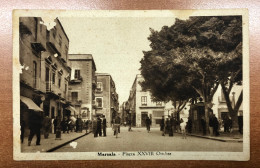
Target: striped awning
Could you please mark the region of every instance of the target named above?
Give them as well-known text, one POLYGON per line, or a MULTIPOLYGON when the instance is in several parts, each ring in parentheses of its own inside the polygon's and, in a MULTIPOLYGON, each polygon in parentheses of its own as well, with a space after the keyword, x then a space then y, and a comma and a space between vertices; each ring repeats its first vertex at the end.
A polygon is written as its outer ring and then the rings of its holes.
POLYGON ((20 96, 20 100, 25 104, 27 104, 25 105, 29 108, 28 109, 36 111, 42 111, 40 112, 44 111, 38 106, 29 98, 22 96, 20 96))

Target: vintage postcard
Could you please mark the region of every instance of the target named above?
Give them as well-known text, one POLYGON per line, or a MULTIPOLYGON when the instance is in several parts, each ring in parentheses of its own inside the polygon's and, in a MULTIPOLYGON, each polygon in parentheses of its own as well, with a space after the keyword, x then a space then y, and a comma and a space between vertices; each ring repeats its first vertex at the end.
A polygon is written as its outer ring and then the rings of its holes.
POLYGON ((244 9, 228 9, 224 10, 124 10, 111 11, 95 10, 86 11, 50 10, 13 10, 13 142, 14 160, 232 160, 245 161, 250 159, 249 100, 249 50, 248 27, 248 11, 244 9))

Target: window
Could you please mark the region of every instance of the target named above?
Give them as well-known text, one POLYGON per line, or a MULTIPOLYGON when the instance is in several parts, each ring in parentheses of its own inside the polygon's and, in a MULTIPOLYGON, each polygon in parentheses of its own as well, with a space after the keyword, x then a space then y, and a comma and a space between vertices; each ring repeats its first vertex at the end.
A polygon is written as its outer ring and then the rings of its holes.
POLYGON ((103 106, 103 99, 101 98, 96 97, 98 98, 96 98, 97 108, 102 108, 103 106))
POLYGON ((55 40, 56 37, 56 27, 54 27, 52 31, 52 33, 55 40))
POLYGON ((52 83, 55 84, 55 72, 53 72, 52 79, 52 83))
POLYGON ((76 79, 80 79, 80 70, 75 70, 74 78, 76 79))
POLYGON ((78 101, 78 92, 71 92, 72 102, 78 101))
POLYGON ((96 87, 97 91, 101 91, 99 92, 103 91, 103 87, 102 82, 97 82, 97 89, 96 87))
POLYGON ((66 62, 67 60, 68 50, 68 46, 66 44, 65 46, 65 50, 66 62))
POLYGON ((61 77, 59 76, 58 83, 59 89, 61 86, 61 77))
POLYGON ((147 104, 147 96, 142 96, 141 99, 141 105, 146 106, 147 104))
POLYGON ((62 38, 59 34, 59 45, 61 48, 62 44, 62 38))
POLYGON ((65 95, 66 97, 67 89, 67 84, 65 82, 65 95))
POLYGON ((33 65, 33 85, 35 89, 37 85, 37 64, 34 60, 33 65))
POLYGON ((40 24, 40 32, 42 32, 42 24, 40 24))

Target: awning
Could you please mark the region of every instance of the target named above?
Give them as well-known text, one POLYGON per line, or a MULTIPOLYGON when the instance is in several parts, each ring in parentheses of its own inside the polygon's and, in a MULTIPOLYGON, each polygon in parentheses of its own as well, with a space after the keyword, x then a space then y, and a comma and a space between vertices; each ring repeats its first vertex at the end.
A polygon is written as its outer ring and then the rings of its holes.
POLYGON ((68 110, 72 112, 75 112, 75 114, 79 114, 79 113, 74 107, 70 106, 66 108, 68 110))
POLYGON ((27 104, 25 105, 29 108, 28 109, 36 111, 43 111, 40 107, 35 104, 31 99, 23 96, 20 96, 20 100, 25 104, 27 104))

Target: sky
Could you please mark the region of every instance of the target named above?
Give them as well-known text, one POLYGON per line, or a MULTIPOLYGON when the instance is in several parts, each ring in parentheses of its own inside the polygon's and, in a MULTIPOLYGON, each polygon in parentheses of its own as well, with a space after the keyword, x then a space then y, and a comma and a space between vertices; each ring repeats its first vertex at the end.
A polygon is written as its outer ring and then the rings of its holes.
POLYGON ((159 31, 165 25, 170 26, 174 23, 175 19, 174 17, 105 17, 60 17, 59 19, 70 41, 69 46, 69 54, 92 54, 97 68, 97 73, 109 73, 112 77, 115 83, 117 92, 119 96, 119 100, 120 106, 123 102, 128 100, 130 90, 137 74, 140 74, 139 68, 141 67, 140 61, 144 55, 142 51, 146 51, 150 50, 149 44, 150 44, 147 38, 150 34, 149 27, 159 31))

